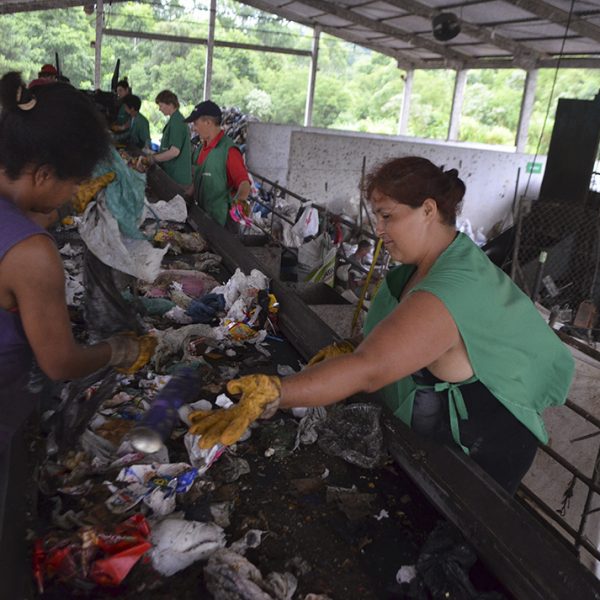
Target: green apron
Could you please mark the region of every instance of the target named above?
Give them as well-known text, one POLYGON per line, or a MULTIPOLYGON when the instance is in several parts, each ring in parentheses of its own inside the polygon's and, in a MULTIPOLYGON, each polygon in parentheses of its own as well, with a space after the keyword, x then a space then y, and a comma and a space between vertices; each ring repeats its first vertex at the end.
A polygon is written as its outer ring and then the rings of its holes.
POLYGON ((191 165, 191 145, 189 129, 178 109, 171 116, 164 129, 161 141, 160 152, 165 151, 174 146, 180 150, 180 154, 176 158, 159 164, 172 179, 181 185, 187 186, 192 182, 191 165))
MULTIPOLYGON (((548 438, 541 414, 546 407, 564 404, 573 375, 574 361, 569 351, 541 317, 529 298, 464 234, 459 233, 453 242, 438 258, 427 275, 409 292, 426 291, 438 297, 445 305, 456 324, 465 344, 474 375, 466 381, 454 383, 442 382, 433 386, 436 391, 448 391, 450 423, 454 440, 466 451, 459 440, 459 419, 469 418, 459 386, 479 380, 524 425, 544 444, 548 438)), ((415 267, 410 265, 403 265, 389 272, 372 303, 363 329, 366 336, 398 306, 398 300, 415 267)), ((411 426, 415 393, 419 388, 411 375, 381 389, 384 401, 399 419, 411 426)))
MULTIPOLYGON (((223 227, 226 223, 228 212, 232 202, 232 196, 228 185, 226 168, 228 153, 231 147, 237 147, 227 135, 223 135, 215 147, 211 149, 203 163, 194 169, 194 186, 196 203, 203 209, 216 221, 223 227)), ((195 158, 194 165, 197 161, 198 153, 195 158)))

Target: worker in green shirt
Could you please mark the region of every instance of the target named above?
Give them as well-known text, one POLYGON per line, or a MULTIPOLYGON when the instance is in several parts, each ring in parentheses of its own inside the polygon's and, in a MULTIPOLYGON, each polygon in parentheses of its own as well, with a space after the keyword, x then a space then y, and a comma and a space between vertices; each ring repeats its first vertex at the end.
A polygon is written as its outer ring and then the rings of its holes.
POLYGON ((147 118, 139 112, 141 105, 141 100, 138 96, 130 94, 123 99, 123 104, 127 113, 130 117, 130 127, 123 135, 122 141, 132 145, 140 149, 150 146, 151 141, 149 123, 147 118))
POLYGON ((157 96, 155 100, 161 113, 170 118, 163 131, 159 153, 150 156, 150 160, 159 164, 172 179, 182 186, 190 186, 192 182, 190 131, 179 110, 179 102, 177 96, 169 90, 163 90, 157 96))
POLYGON ((278 408, 325 406, 362 392, 381 391, 381 398, 396 417, 421 434, 460 449, 512 495, 534 459, 538 443, 549 440, 541 417, 544 408, 564 404, 575 369, 571 353, 542 318, 531 300, 502 272, 470 238, 455 229, 456 217, 466 189, 455 168, 445 171, 422 157, 401 157, 387 162, 374 170, 367 179, 366 191, 376 222, 376 232, 392 258, 402 265, 389 271, 372 302, 365 324, 365 339, 356 347, 347 342, 327 347, 311 360, 309 368, 285 378, 257 373, 228 382, 228 393, 242 395, 238 404, 228 410, 191 413, 191 433, 201 435, 200 447, 205 448, 219 442, 226 445, 236 442, 253 420, 272 416, 278 408))
POLYGON ((130 119, 123 103, 123 99, 132 93, 127 77, 125 77, 117 83, 116 91, 119 107, 115 122, 112 124, 111 129, 114 132, 124 132, 130 127, 130 119))

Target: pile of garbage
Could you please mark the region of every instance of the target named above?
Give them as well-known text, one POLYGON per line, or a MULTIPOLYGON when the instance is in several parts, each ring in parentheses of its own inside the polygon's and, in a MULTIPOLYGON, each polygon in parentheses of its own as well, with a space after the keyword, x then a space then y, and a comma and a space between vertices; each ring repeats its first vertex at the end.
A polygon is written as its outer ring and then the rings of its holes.
POLYGON ((216 599, 319 600, 341 597, 376 598, 375 586, 393 589, 399 565, 415 563, 423 538, 415 516, 425 502, 411 500, 417 493, 407 481, 401 483, 411 492, 398 493, 398 474, 383 451, 378 406, 357 403, 338 407, 328 414, 324 409, 296 409, 249 428, 235 446, 200 449, 198 435, 188 432, 192 411, 231 407, 235 401, 224 392, 228 380, 256 371, 286 376, 305 366, 278 331, 278 301, 269 288, 270 281, 261 271, 227 273, 202 237, 185 224, 185 206, 178 197, 164 203, 139 203, 139 213, 124 217, 119 204, 108 203, 119 176, 91 200, 82 215, 76 217, 68 243, 60 244, 67 276, 67 295, 76 335, 84 342, 112 333, 116 320, 155 335, 159 342, 151 362, 132 376, 108 370, 63 386, 53 406, 44 412, 45 459, 39 470, 40 512, 32 545, 33 574, 40 593, 57 596, 136 597, 141 593, 155 597, 211 597, 216 599), (94 233, 95 249, 89 248, 90 223, 112 220, 117 226, 94 233), (143 243, 147 251, 123 256, 118 246, 129 249, 143 243), (380 552, 379 538, 395 545, 398 553, 380 552), (142 236, 129 237, 126 224, 134 223, 142 236), (360 564, 375 571, 367 584, 360 564), (333 571, 348 573, 343 577, 330 578, 333 571), (148 260, 160 253, 156 266, 148 260))
POLYGON ((258 122, 258 118, 242 113, 238 107, 224 107, 222 110, 222 126, 225 132, 241 150, 243 155, 246 150, 246 146, 248 130, 248 122, 258 122))

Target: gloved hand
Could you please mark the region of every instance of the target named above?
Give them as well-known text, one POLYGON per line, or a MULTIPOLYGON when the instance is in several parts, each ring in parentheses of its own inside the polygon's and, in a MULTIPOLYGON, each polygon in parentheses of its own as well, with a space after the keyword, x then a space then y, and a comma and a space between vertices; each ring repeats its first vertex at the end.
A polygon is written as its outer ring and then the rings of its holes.
POLYGON ((321 349, 309 360, 308 365, 310 366, 325 360, 353 352, 355 348, 353 343, 348 340, 345 340, 341 342, 336 342, 321 349))
POLYGON ((115 367, 117 371, 128 374, 132 374, 136 372, 146 364, 152 357, 155 349, 158 342, 157 338, 151 335, 137 336, 131 333, 114 335, 106 340, 111 349, 111 357, 108 365, 115 367))
POLYGON ((242 394, 241 400, 234 407, 212 411, 197 411, 190 414, 189 419, 192 425, 188 431, 195 435, 201 435, 199 442, 200 448, 207 449, 218 443, 225 445, 230 445, 238 441, 251 423, 260 418, 270 418, 276 411, 279 405, 281 392, 281 381, 279 377, 260 374, 253 374, 228 382, 227 391, 231 394, 242 394))

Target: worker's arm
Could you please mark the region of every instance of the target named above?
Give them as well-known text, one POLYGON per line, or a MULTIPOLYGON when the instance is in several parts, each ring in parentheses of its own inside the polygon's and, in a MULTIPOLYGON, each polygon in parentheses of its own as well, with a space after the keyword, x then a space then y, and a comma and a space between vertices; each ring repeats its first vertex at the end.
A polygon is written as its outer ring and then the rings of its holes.
POLYGON ((417 292, 406 300, 386 319, 378 325, 353 353, 326 360, 308 368, 298 374, 283 378, 259 374, 248 375, 228 383, 227 390, 232 395, 241 394, 241 399, 232 409, 213 411, 198 411, 190 414, 191 433, 201 436, 199 442, 201 448, 207 448, 217 443, 228 445, 236 442, 249 425, 258 418, 268 418, 279 408, 321 406, 339 401, 359 392, 373 392, 424 367, 436 365, 443 377, 451 381, 460 381, 468 378, 472 373, 458 330, 451 316, 440 300, 427 292, 417 292))
POLYGON ((45 236, 35 235, 21 242, 11 249, 2 260, 2 280, 8 283, 9 290, 14 297, 26 335, 40 367, 51 379, 70 379, 85 376, 108 364, 111 357, 111 349, 108 343, 101 343, 86 347, 77 344, 73 337, 65 297, 65 286, 63 266, 58 252, 53 242, 45 236))
MULTIPOLYGON (((416 292, 403 301, 394 312, 378 325, 353 353, 326 360, 299 373, 282 379, 281 407, 329 405, 360 392, 372 392, 430 365, 462 342, 456 324, 442 302, 432 294, 425 292, 416 292)), ((473 373, 464 373, 464 364, 448 365, 457 377, 450 379, 457 381, 466 379, 473 373)))
POLYGON ((245 165, 243 156, 237 147, 231 147, 228 152, 226 164, 226 169, 228 181, 228 185, 232 188, 236 190, 235 199, 241 201, 246 201, 251 191, 251 187, 249 175, 245 165))
POLYGON ((251 189, 250 182, 246 180, 246 181, 241 182, 237 190, 236 195, 237 200, 242 201, 246 201, 250 193, 251 189))
POLYGON ((177 158, 180 154, 180 149, 175 146, 170 146, 167 150, 151 155, 153 162, 166 162, 173 159, 177 158))

